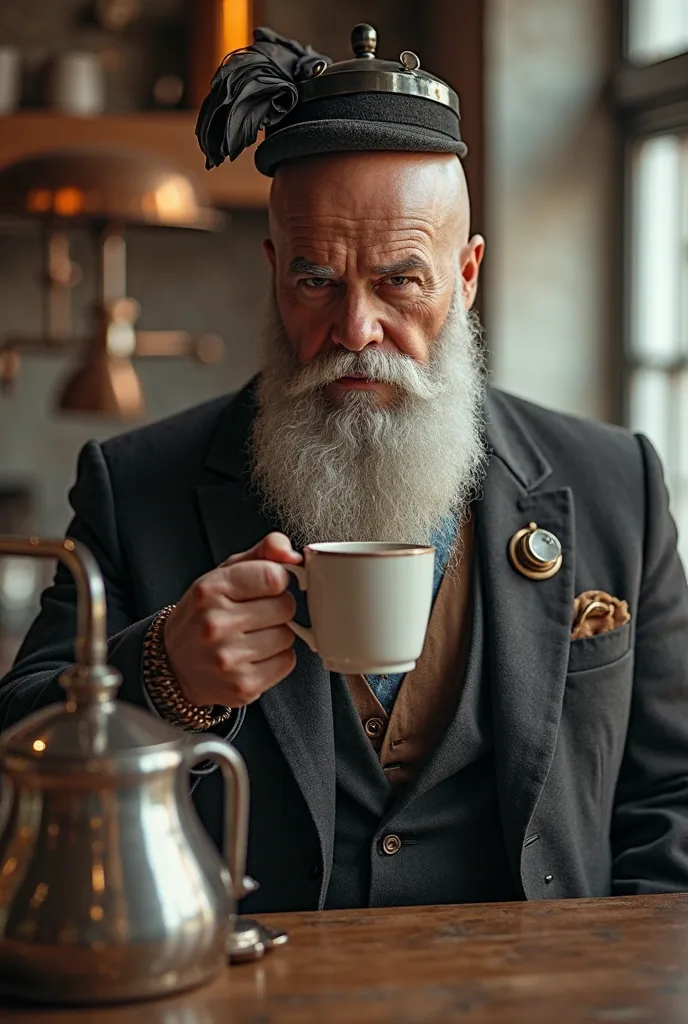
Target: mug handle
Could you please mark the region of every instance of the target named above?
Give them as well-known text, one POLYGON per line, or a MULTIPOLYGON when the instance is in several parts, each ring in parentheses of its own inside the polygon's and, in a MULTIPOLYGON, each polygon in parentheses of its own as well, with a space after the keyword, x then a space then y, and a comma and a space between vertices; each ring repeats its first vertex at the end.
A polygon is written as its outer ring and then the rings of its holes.
POLYGON ((260 888, 258 883, 245 874, 248 836, 249 810, 249 779, 244 760, 235 748, 223 740, 207 737, 188 743, 187 752, 187 763, 190 768, 199 761, 208 759, 217 763, 221 770, 225 786, 223 854, 228 863, 232 893, 237 901, 260 888))
MULTIPOLYGON (((314 630, 310 627, 305 627, 291 620, 287 625, 295 635, 304 641, 313 653, 318 653, 314 630)), ((282 563, 285 569, 294 575, 302 592, 307 592, 307 570, 305 566, 290 565, 282 563)))

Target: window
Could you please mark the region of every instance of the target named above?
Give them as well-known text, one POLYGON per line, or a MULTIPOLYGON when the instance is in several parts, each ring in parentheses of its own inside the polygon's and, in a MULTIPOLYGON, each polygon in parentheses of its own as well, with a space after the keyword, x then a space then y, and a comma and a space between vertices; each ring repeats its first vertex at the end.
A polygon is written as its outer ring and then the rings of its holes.
POLYGON ((627 191, 626 202, 627 265, 625 279, 626 302, 625 335, 626 386, 625 403, 627 425, 649 437, 662 457, 674 515, 678 523, 680 549, 684 563, 688 568, 688 0, 626 0, 626 58, 616 78, 616 96, 625 138, 627 191))
POLYGON ((688 50, 688 3, 684 0, 629 0, 628 13, 628 41, 627 54, 630 60, 639 63, 651 63, 660 61, 688 50))

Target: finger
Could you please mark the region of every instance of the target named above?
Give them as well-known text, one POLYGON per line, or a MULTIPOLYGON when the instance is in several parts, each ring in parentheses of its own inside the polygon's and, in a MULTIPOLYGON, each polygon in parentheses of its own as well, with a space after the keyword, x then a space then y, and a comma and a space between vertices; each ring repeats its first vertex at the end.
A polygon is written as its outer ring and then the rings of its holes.
POLYGON ((237 638, 237 642, 241 642, 242 635, 250 635, 258 631, 285 625, 293 619, 296 609, 296 603, 291 593, 285 593, 279 597, 258 599, 241 602, 228 602, 228 607, 222 606, 204 610, 200 621, 201 635, 204 644, 217 647, 227 644, 231 638, 237 638))
POLYGON ((262 542, 257 545, 257 550, 256 557, 292 564, 300 564, 303 560, 302 555, 293 548, 290 540, 285 534, 274 532, 266 536, 262 542))
POLYGON ((292 594, 286 592, 278 597, 258 599, 243 602, 240 608, 240 627, 244 633, 251 634, 256 631, 284 625, 293 619, 296 611, 296 602, 292 594))
POLYGON ((238 707, 252 703, 260 697, 263 692, 286 678, 293 670, 296 664, 296 657, 293 649, 289 649, 258 663, 245 665, 241 671, 231 670, 224 672, 225 678, 217 677, 213 689, 213 702, 233 707, 238 707))
POLYGON ((245 636, 244 641, 245 659, 250 664, 260 663, 290 649, 294 645, 295 635, 287 626, 278 626, 272 628, 258 631, 245 636))
POLYGON ((296 655, 291 648, 259 663, 251 665, 246 677, 245 685, 241 687, 242 691, 248 691, 253 694, 249 699, 254 700, 265 691, 283 680, 294 670, 296 663, 296 655))
POLYGON ((290 577, 288 571, 273 561, 264 560, 260 561, 240 562, 221 570, 224 575, 224 592, 230 600, 240 602, 266 598, 276 597, 284 593, 289 583, 290 577))
POLYGON ((302 556, 294 550, 288 537, 280 532, 273 532, 268 535, 256 545, 248 551, 235 554, 226 560, 222 565, 231 565, 241 562, 265 559, 290 564, 298 564, 302 562, 302 556))

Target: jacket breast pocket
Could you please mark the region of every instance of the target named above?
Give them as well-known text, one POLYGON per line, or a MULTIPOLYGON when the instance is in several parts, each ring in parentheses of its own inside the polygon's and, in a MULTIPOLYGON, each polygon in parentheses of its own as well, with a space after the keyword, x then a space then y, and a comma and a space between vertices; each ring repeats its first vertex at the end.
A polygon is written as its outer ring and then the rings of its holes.
POLYGON ((568 674, 583 672, 610 666, 625 657, 630 650, 632 638, 632 620, 617 629, 604 633, 571 641, 569 651, 568 674))

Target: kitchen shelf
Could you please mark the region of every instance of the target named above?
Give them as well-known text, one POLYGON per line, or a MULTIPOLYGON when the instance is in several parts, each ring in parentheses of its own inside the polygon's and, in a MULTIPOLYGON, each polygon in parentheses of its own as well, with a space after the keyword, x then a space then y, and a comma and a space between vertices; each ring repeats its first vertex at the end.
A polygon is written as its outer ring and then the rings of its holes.
POLYGON ((196 115, 193 111, 145 112, 105 115, 93 118, 72 117, 46 111, 23 111, 9 116, 0 116, 0 167, 29 155, 50 149, 91 146, 147 152, 168 160, 197 180, 214 207, 256 209, 267 207, 270 181, 255 169, 252 150, 246 151, 231 164, 227 161, 220 167, 208 172, 204 170, 204 159, 194 134, 196 115))

